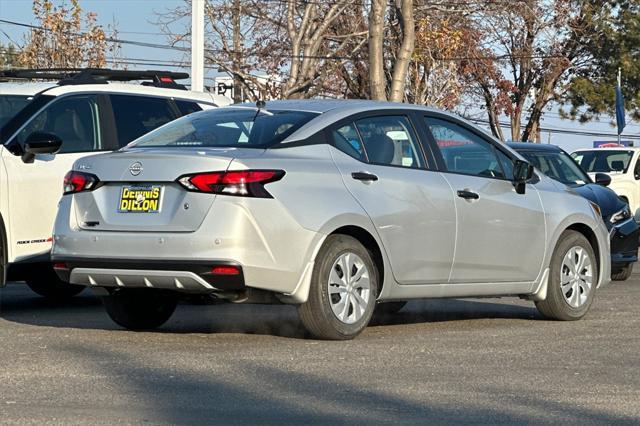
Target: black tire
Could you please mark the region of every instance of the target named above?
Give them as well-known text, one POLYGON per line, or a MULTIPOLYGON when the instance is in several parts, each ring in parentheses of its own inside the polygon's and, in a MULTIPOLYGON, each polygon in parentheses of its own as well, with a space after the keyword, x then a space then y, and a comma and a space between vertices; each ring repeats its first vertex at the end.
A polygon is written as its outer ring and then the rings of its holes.
POLYGON ((633 263, 626 265, 623 267, 612 272, 611 277, 612 280, 617 281, 624 281, 628 279, 631 275, 633 270, 633 263))
POLYGON ((34 272, 28 277, 25 280, 30 289, 39 295, 54 300, 62 300, 67 299, 79 294, 86 288, 85 286, 69 284, 61 280, 49 265, 34 272))
POLYGON ((384 302, 377 304, 375 311, 377 314, 386 315, 392 315, 397 313, 405 307, 407 303, 406 301, 395 301, 393 302, 384 302))
MULTIPOLYGON (((318 254, 312 276, 308 300, 298 307, 299 316, 306 329, 316 338, 328 340, 346 340, 355 338, 368 324, 374 311, 379 283, 379 273, 372 259, 371 253, 355 238, 344 235, 329 235, 318 254), (368 272, 369 280, 369 293, 366 308, 362 310, 362 315, 356 322, 348 323, 341 321, 331 308, 331 298, 328 287, 329 277, 335 262, 339 257, 348 252, 355 254, 361 259, 368 272)), ((353 309, 347 306, 347 314, 353 313, 353 309)), ((340 301, 343 296, 336 295, 340 301)))
POLYGON ((581 319, 588 311, 595 297, 596 288, 598 280, 598 265, 594 251, 589 242, 583 235, 576 231, 568 230, 563 233, 560 238, 553 253, 550 266, 550 274, 548 280, 547 296, 545 300, 536 302, 536 306, 539 312, 545 317, 549 319, 568 321, 581 319), (573 307, 566 301, 562 291, 561 282, 562 263, 565 256, 572 247, 579 247, 585 250, 590 259, 592 266, 592 285, 587 294, 586 300, 579 307, 573 307))
POLYGON ((114 322, 123 327, 132 330, 148 330, 157 328, 164 324, 171 316, 175 310, 178 302, 178 299, 176 295, 168 291, 153 289, 120 289, 109 295, 101 298, 104 306, 108 314, 114 322))

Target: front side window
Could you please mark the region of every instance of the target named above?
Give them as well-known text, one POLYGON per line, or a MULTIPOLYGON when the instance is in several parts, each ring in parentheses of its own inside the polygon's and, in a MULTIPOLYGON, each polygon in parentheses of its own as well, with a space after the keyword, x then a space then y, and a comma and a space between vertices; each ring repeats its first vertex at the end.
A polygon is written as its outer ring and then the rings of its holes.
POLYGON ((282 141, 317 115, 313 113, 300 111, 257 111, 253 109, 237 108, 215 109, 194 113, 176 120, 140 138, 128 146, 143 147, 231 147, 266 148, 274 145, 282 141))
MULTIPOLYGON (((461 126, 445 120, 427 117, 426 121, 441 153, 448 171, 458 173, 478 176, 505 179, 509 178, 502 166, 496 150, 491 143, 461 126)), ((502 163, 507 162, 502 158, 502 163)), ((507 156, 500 152, 503 156, 507 156)))
POLYGON ((574 160, 586 171, 590 173, 595 173, 600 172, 604 173, 619 172, 626 172, 629 166, 630 161, 633 155, 633 151, 629 150, 595 150, 591 151, 579 151, 571 154, 574 160))
POLYGON ((27 96, 9 95, 2 95, 0 98, 0 128, 21 110, 21 109, 28 104, 31 98, 27 96))
POLYGON ((424 162, 417 147, 417 143, 408 119, 403 116, 378 116, 363 119, 356 121, 357 130, 361 137, 368 160, 373 164, 400 166, 410 168, 424 167, 424 162))
POLYGON ((102 145, 99 130, 99 112, 96 96, 90 95, 70 96, 56 100, 34 117, 17 135, 17 140, 21 145, 33 132, 52 133, 63 141, 59 153, 69 153, 99 151, 105 149, 102 145))
POLYGON ((123 95, 110 95, 117 132, 119 146, 123 146, 143 135, 177 118, 168 99, 141 96, 123 95))

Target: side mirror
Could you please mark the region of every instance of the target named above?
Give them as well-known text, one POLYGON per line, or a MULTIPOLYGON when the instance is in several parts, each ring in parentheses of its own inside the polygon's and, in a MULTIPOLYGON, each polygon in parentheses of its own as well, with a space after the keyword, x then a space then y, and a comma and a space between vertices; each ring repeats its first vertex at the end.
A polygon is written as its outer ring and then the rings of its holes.
POLYGON ((57 136, 53 134, 40 132, 34 132, 28 136, 24 144, 24 152, 21 159, 26 163, 33 163, 36 154, 53 154, 59 151, 63 141, 57 136))
POLYGON ((531 179, 533 175, 534 167, 530 164, 517 158, 514 162, 513 172, 514 178, 513 183, 517 193, 520 194, 525 194, 526 182, 531 179))
POLYGON ((609 186, 611 182, 611 178, 608 174, 604 173, 596 173, 595 178, 595 183, 602 186, 609 186))

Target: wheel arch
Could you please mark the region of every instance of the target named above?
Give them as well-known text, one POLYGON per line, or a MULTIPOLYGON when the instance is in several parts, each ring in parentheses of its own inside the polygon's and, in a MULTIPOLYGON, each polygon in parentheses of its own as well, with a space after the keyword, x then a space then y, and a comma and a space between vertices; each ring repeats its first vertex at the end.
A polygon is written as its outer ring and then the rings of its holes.
POLYGON ((348 225, 337 228, 328 235, 347 235, 352 237, 359 241, 371 254, 375 265, 378 270, 381 285, 378 287, 376 297, 380 295, 385 281, 385 266, 382 251, 377 241, 371 233, 364 228, 354 225, 348 225))
MULTIPOLYGON (((592 228, 587 225, 583 223, 574 223, 565 229, 565 231, 570 230, 576 231, 584 236, 588 240, 594 251, 599 272, 601 273, 601 249, 596 235, 592 228)), ((556 241, 556 246, 558 243, 556 241)))

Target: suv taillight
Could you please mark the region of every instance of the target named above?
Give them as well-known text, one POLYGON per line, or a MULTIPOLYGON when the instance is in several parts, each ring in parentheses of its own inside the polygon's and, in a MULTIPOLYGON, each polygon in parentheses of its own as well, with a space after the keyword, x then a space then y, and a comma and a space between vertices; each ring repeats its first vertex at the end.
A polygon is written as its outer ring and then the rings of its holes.
POLYGON ((75 171, 69 171, 64 178, 63 191, 64 195, 93 190, 99 186, 99 180, 97 176, 87 173, 75 171))
POLYGON ((268 183, 280 180, 286 173, 282 170, 240 170, 236 171, 227 171, 207 172, 180 176, 177 180, 184 188, 190 191, 239 196, 267 198, 274 198, 265 190, 264 185, 268 183))

